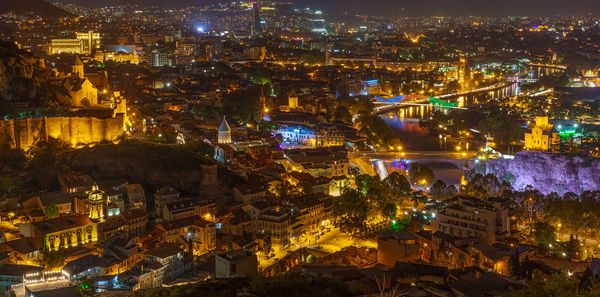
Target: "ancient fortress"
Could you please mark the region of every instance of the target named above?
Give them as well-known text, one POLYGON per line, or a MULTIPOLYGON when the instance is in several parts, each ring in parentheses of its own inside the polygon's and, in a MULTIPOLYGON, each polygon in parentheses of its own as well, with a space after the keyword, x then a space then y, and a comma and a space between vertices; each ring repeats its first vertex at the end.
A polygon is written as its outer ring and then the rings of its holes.
POLYGON ((12 147, 27 150, 39 141, 46 141, 50 138, 55 138, 73 146, 85 145, 107 141, 115 141, 124 133, 125 115, 118 114, 114 117, 105 118, 89 117, 46 117, 32 118, 4 121, 0 121, 0 139, 7 139, 12 147))

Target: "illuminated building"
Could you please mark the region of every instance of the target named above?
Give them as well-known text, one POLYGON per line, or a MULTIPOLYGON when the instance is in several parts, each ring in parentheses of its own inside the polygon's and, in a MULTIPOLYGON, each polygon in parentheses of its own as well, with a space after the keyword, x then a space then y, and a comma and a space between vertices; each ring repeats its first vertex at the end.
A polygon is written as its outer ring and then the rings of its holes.
POLYGON ((231 139, 231 129, 225 117, 224 116, 221 124, 218 129, 218 143, 221 144, 229 144, 232 142, 231 139))
POLYGON ((99 190, 98 185, 94 184, 91 191, 88 194, 88 203, 89 215, 90 219, 98 220, 102 220, 104 217, 104 191, 99 190))
POLYGON ((531 150, 551 151, 553 147, 557 146, 560 141, 559 134, 553 131, 553 125, 549 124, 548 116, 543 116, 539 115, 541 116, 536 116, 535 124, 530 125, 527 129, 525 133, 525 144, 524 149, 531 150))
MULTIPOLYGON (((305 125, 281 124, 274 134, 282 134, 283 145, 297 145, 297 144, 315 147, 344 146, 346 138, 343 132, 333 125, 325 124, 319 124, 313 125, 309 124, 305 125)), ((282 123, 278 119, 277 123, 282 123)))
POLYGON ((119 63, 139 64, 139 57, 136 50, 132 53, 120 52, 97 52, 94 56, 94 60, 101 62, 112 61, 119 63))
POLYGON ((87 54, 83 48, 83 41, 78 39, 52 39, 50 46, 49 54, 59 54, 63 53, 70 54, 87 54))
POLYGON ((90 55, 94 49, 100 48, 100 40, 101 38, 99 33, 94 33, 95 32, 91 31, 86 32, 75 32, 75 38, 69 39, 52 39, 50 43, 49 52, 50 55, 64 53, 71 54, 75 54, 90 55))
POLYGON ((298 107, 298 97, 296 93, 292 89, 292 91, 288 96, 288 103, 289 109, 297 109, 298 107))
POLYGON ((77 56, 73 65, 72 66, 72 76, 63 79, 62 84, 69 92, 68 96, 63 94, 58 95, 58 99, 64 104, 72 106, 83 106, 98 105, 98 89, 92 84, 90 80, 85 77, 84 66, 80 59, 77 56))
POLYGON ((55 251, 98 241, 98 236, 97 223, 93 222, 87 215, 72 215, 70 216, 65 216, 43 221, 23 224, 20 229, 22 235, 26 237, 33 238, 33 243, 37 246, 41 246, 48 251, 55 251))
POLYGON ((156 67, 171 66, 171 63, 166 53, 153 53, 149 55, 149 65, 152 67, 156 67))
POLYGON ((76 32, 76 39, 81 40, 84 42, 84 50, 87 50, 87 54, 91 54, 94 49, 99 49, 100 47, 100 33, 94 33, 93 31, 89 31, 87 32, 76 32))

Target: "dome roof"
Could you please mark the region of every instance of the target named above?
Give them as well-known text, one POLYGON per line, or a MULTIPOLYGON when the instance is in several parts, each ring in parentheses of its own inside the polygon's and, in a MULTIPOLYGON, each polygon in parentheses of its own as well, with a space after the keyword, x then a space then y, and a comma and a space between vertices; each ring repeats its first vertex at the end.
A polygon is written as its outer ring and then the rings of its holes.
POLYGON ((227 132, 231 131, 231 129, 226 120, 224 116, 223 119, 223 120, 220 126, 219 127, 218 131, 222 132, 227 131, 227 132))

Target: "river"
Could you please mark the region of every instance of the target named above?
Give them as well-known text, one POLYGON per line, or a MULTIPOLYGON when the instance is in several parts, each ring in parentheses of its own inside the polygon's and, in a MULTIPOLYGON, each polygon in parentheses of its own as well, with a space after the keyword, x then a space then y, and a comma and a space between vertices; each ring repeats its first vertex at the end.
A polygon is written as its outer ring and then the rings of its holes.
MULTIPOLYGON (((423 119, 430 117, 433 111, 433 106, 412 106, 399 108, 391 112, 380 115, 390 128, 394 134, 401 142, 404 150, 412 152, 444 152, 448 150, 453 150, 456 144, 445 138, 436 137, 428 133, 427 129, 420 126, 419 122, 423 119)), ((410 164, 416 162, 425 164, 431 168, 436 176, 436 180, 439 179, 443 180, 446 184, 459 186, 461 179, 464 174, 462 168, 451 162, 439 159, 400 160, 380 160, 374 162, 375 169, 380 176, 396 171, 402 172, 410 168, 410 164)))

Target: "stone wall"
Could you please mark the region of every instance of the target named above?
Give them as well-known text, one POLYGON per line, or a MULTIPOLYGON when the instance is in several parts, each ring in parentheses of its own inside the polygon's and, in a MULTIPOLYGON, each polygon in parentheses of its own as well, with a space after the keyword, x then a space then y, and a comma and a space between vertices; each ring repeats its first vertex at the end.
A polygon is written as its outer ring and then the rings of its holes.
POLYGON ((123 134, 124 118, 122 115, 118 115, 114 118, 78 117, 47 117, 33 118, 5 121, 0 121, 0 139, 7 140, 12 148, 19 148, 27 150, 41 140, 48 140, 48 138, 55 138, 73 146, 84 145, 106 141, 115 141, 123 134))

